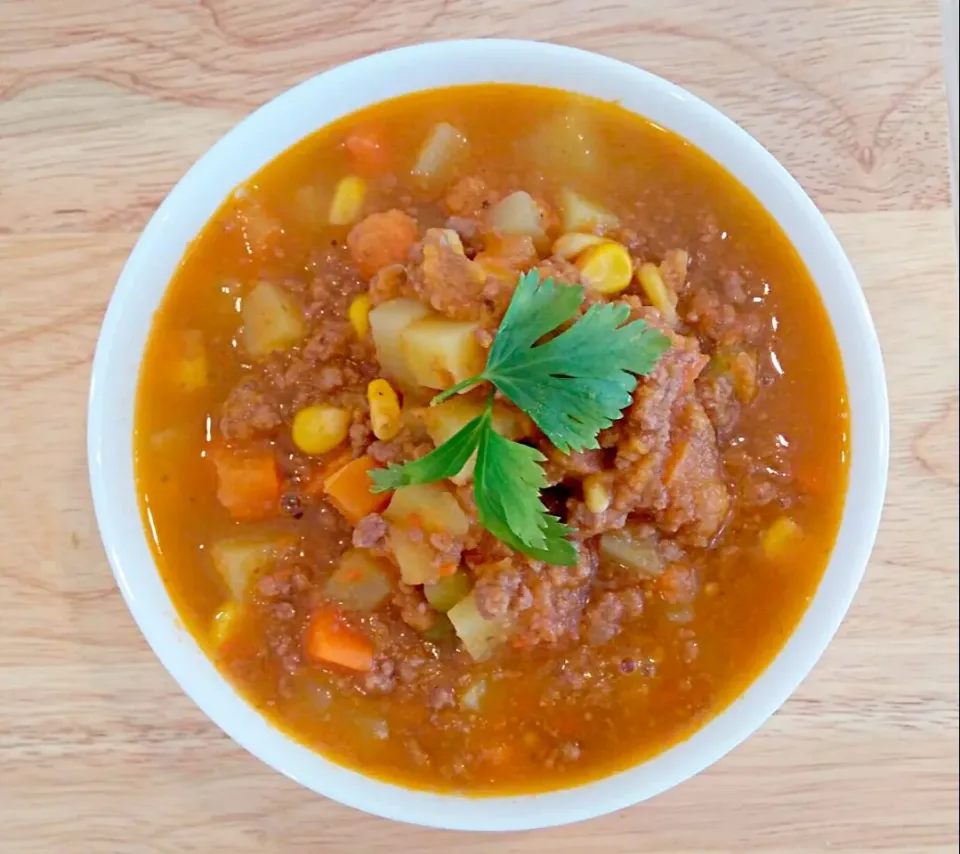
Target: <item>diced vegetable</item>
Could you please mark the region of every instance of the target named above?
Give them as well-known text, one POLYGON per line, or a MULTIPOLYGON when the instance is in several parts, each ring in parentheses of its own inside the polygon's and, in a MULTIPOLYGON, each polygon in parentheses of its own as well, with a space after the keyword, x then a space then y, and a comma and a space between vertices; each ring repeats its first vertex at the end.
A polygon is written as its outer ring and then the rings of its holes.
POLYGON ((293 214, 297 221, 311 228, 320 228, 325 226, 328 212, 327 207, 326 192, 314 185, 310 184, 298 187, 293 196, 292 202, 293 214))
POLYGON ((214 616, 210 629, 210 639, 215 647, 222 647, 237 630, 242 607, 236 599, 230 599, 221 606, 214 616))
POLYGON ((569 232, 564 234, 553 243, 552 254, 570 261, 576 258, 588 248, 606 243, 607 239, 596 235, 577 232, 569 232))
POLYGON ((178 355, 173 362, 173 379, 180 389, 186 392, 196 391, 205 387, 208 382, 208 363, 202 333, 196 330, 190 330, 183 333, 178 355))
POLYGON ((487 692, 487 678, 482 676, 473 680, 464 691, 460 698, 459 704, 461 708, 476 712, 480 710, 482 702, 487 692))
POLYGON ((325 607, 317 611, 311 619, 305 641, 305 651, 310 658, 317 662, 332 663, 355 671, 366 672, 372 668, 373 660, 373 644, 365 635, 347 625, 342 616, 336 609, 325 607))
POLYGON ((388 441, 396 437, 402 425, 400 404, 397 394, 390 384, 385 379, 375 379, 368 384, 367 394, 370 413, 371 427, 376 438, 382 441, 388 441))
POLYGON ((405 362, 409 367, 419 385, 438 390, 447 388, 482 372, 485 364, 486 355, 477 338, 478 323, 455 321, 440 317, 425 317, 408 325, 401 333, 402 351, 405 362))
POLYGON ((328 212, 328 220, 331 225, 341 226, 353 224, 361 218, 367 190, 366 181, 356 176, 347 176, 340 180, 335 188, 328 212))
POLYGON ((455 537, 464 537, 469 529, 469 520, 456 498, 443 483, 429 483, 402 487, 395 490, 388 506, 383 512, 384 518, 397 525, 418 528, 429 533, 440 532, 447 533, 455 537))
POLYGON ((280 478, 273 452, 269 450, 261 451, 232 451, 224 448, 213 453, 212 458, 216 468, 218 484, 217 497, 222 506, 226 508, 235 519, 252 520, 264 518, 278 512, 281 489, 280 478))
POLYGON ((409 252, 418 239, 418 227, 416 221, 408 214, 395 208, 384 212, 376 212, 367 216, 353 227, 347 235, 347 243, 351 258, 365 276, 372 277, 385 267, 403 263, 407 260, 409 252))
POLYGON ((352 301, 348 309, 348 318, 355 333, 359 339, 364 339, 369 335, 370 329, 370 323, 371 301, 370 295, 365 293, 357 295, 352 301))
POLYGON ((793 542, 803 534, 799 525, 790 517, 782 516, 775 520, 764 533, 762 537, 762 547, 765 555, 770 558, 776 558, 782 556, 793 542))
POLYGON ((385 171, 389 158, 389 150, 387 141, 382 129, 375 127, 367 127, 354 130, 348 135, 344 143, 352 163, 359 172, 368 175, 372 175, 385 171))
POLYGON ((445 615, 439 614, 429 628, 422 632, 423 638, 432 642, 437 643, 455 638, 455 631, 451 622, 445 615))
POLYGON ((429 308, 421 302, 402 298, 382 303, 371 310, 369 314, 369 320, 380 366, 387 375, 398 380, 407 386, 416 386, 416 377, 406 363, 401 343, 401 334, 411 323, 430 314, 429 308))
POLYGON ((267 211, 265 206, 259 201, 248 196, 237 199, 237 220, 241 230, 245 244, 256 254, 264 254, 276 250, 284 235, 284 230, 281 222, 267 211))
POLYGON ((576 265, 586 283, 592 290, 605 295, 615 294, 625 289, 631 282, 633 275, 632 261, 626 248, 620 244, 611 241, 603 244, 590 247, 584 250, 576 260, 576 265))
POLYGON ((598 204, 589 201, 568 187, 561 190, 559 199, 563 226, 565 232, 592 232, 597 228, 606 229, 613 228, 619 225, 619 219, 613 214, 598 204))
POLYGON ((315 404, 299 410, 294 416, 291 432, 294 443, 301 452, 311 455, 320 455, 328 452, 342 443, 347 437, 352 418, 351 414, 348 410, 323 404, 315 404))
POLYGON ((363 517, 382 510, 390 500, 390 492, 378 493, 371 492, 372 482, 369 476, 369 471, 380 466, 374 459, 367 455, 353 460, 328 475, 323 482, 324 493, 330 501, 351 524, 356 525, 363 517))
MULTIPOLYGON (((469 397, 457 396, 438 405, 427 408, 422 415, 424 424, 431 439, 437 447, 447 441, 469 422, 483 412, 485 403, 469 397)), ((501 435, 515 441, 529 436, 533 433, 530 420, 521 412, 496 402, 493 413, 493 428, 501 435)), ((449 479, 458 485, 464 485, 472 479, 475 463, 475 454, 457 475, 449 479)))
POLYGON ((545 170, 567 174, 574 172, 587 173, 597 167, 601 142, 592 115, 578 105, 574 104, 563 112, 550 117, 537 128, 530 139, 530 150, 535 159, 545 170))
POLYGON ((415 176, 431 180, 442 178, 448 171, 452 170, 466 153, 468 146, 468 139, 451 125, 441 121, 433 127, 422 147, 412 171, 415 176))
POLYGON ((478 610, 474 594, 471 593, 446 613, 466 650, 475 661, 483 661, 506 637, 509 630, 505 621, 485 619, 478 610))
POLYGON ((729 378, 738 399, 742 404, 752 402, 758 390, 757 364, 756 357, 753 353, 733 347, 721 347, 710 358, 707 371, 710 375, 724 374, 729 378))
POLYGON ((462 570, 458 570, 451 575, 441 578, 435 582, 424 586, 424 594, 429 604, 438 611, 445 613, 469 594, 471 589, 471 584, 467 573, 462 570))
POLYGON ((654 307, 658 309, 664 320, 672 326, 676 324, 677 320, 676 305, 677 299, 676 294, 668 289, 657 266, 651 263, 644 263, 637 269, 637 278, 644 292, 654 307))
POLYGON ((612 491, 609 477, 603 473, 594 473, 585 477, 583 481, 583 487, 584 501, 589 511, 593 513, 602 513, 608 509, 612 500, 612 491))
POLYGON ((388 545, 399 568, 401 580, 408 585, 421 585, 434 582, 439 578, 439 568, 437 564, 437 552, 427 541, 423 531, 418 528, 393 523, 388 530, 388 545))
POLYGON ((663 566, 656 541, 652 536, 637 535, 628 528, 615 531, 608 531, 601 536, 599 549, 600 559, 631 571, 641 577, 652 578, 660 575, 663 571, 663 566))
POLYGON ((285 350, 300 340, 306 332, 306 327, 301 309, 292 296, 273 283, 261 282, 243 299, 242 312, 244 339, 248 351, 254 358, 260 358, 276 350, 285 350))
POLYGON ((242 599, 251 579, 258 573, 272 565, 281 554, 295 543, 296 539, 291 535, 273 532, 223 539, 214 542, 210 547, 211 559, 216 570, 223 579, 235 600, 242 599))
POLYGON ((367 612, 375 610, 389 597, 392 591, 390 566, 385 560, 363 549, 349 549, 341 557, 336 570, 330 575, 323 590, 328 597, 353 610, 361 612, 367 612))
POLYGON ((530 194, 524 191, 517 191, 503 198, 489 210, 488 219, 490 227, 500 234, 507 235, 524 235, 541 242, 545 233, 543 211, 530 194))

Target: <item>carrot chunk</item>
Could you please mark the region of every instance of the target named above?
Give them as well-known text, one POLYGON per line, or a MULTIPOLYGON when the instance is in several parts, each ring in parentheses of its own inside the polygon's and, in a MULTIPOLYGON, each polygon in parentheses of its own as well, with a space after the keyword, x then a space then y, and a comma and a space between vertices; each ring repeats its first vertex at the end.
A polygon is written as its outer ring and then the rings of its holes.
POLYGON ((281 493, 281 483, 273 453, 269 451, 248 452, 225 450, 212 454, 218 478, 217 498, 235 519, 252 520, 265 518, 277 512, 281 493))
POLYGON ((369 175, 385 172, 389 158, 389 149, 382 129, 374 127, 357 128, 347 136, 344 144, 349 156, 353 167, 359 172, 369 175))
POLYGON ((356 671, 365 672, 371 669, 373 661, 373 644, 365 635, 347 625, 340 614, 335 608, 325 607, 317 611, 312 617, 305 640, 305 650, 308 657, 317 662, 331 663, 356 671))
POLYGON ((332 473, 324 481, 324 491, 328 499, 351 524, 355 525, 367 515, 383 510, 389 502, 391 493, 373 493, 369 472, 380 466, 375 460, 367 455, 353 460, 332 473))

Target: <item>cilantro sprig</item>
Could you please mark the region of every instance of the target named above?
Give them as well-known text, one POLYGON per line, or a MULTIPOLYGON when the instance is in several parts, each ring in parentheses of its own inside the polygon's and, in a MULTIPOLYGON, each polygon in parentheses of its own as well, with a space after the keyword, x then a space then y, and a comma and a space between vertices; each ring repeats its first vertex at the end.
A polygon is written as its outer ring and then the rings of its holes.
MULTIPOLYGON (((492 345, 484 372, 437 395, 435 403, 486 380, 528 415, 563 454, 598 447, 597 435, 619 418, 630 403, 640 375, 648 373, 669 346, 668 338, 639 319, 628 324, 629 306, 617 303, 596 303, 571 325, 584 299, 583 288, 546 280, 541 284, 536 270, 522 276, 492 345)), ((418 460, 371 472, 375 492, 440 480, 456 475, 476 451, 474 493, 481 524, 512 549, 554 565, 575 564, 577 551, 568 538, 573 530, 548 513, 539 494, 548 483, 542 464, 547 459, 535 448, 501 437, 493 428, 492 392, 484 412, 429 454, 418 460)))

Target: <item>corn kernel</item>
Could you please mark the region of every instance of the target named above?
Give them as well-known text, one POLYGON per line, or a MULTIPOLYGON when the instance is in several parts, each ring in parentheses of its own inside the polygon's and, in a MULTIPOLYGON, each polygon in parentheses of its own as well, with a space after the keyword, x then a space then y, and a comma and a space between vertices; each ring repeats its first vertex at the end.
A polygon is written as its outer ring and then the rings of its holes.
POLYGON ((336 187, 330 205, 328 218, 331 225, 347 225, 355 223, 361 217, 366 191, 366 182, 361 178, 354 176, 349 176, 340 180, 336 187))
POLYGON ((593 246, 598 246, 612 241, 595 235, 575 232, 569 232, 564 234, 553 243, 552 254, 565 260, 572 261, 587 249, 593 246))
POLYGON ((785 516, 777 518, 764 533, 762 539, 762 548, 767 557, 773 558, 782 555, 791 542, 798 538, 802 532, 800 526, 791 518, 785 516))
POLYGON ((662 276, 658 267, 651 263, 642 263, 637 272, 637 278, 646 295, 653 305, 670 325, 674 325, 677 320, 676 307, 676 298, 664 283, 662 276))
POLYGON ((585 503, 588 510, 593 513, 601 513, 608 509, 612 500, 612 491, 608 479, 602 474, 595 473, 587 476, 583 482, 583 491, 585 503))
POLYGON ((401 426, 401 413, 399 401, 396 393, 388 381, 382 379, 377 379, 370 382, 368 386, 368 399, 370 410, 371 426, 376 438, 382 441, 388 441, 392 439, 399 433, 401 426))
POLYGON ((370 329, 370 325, 369 316, 371 308, 371 299, 369 294, 360 294, 353 299, 348 310, 348 318, 358 338, 363 339, 368 336, 370 329))
POLYGON ((615 294, 625 289, 629 284, 633 274, 632 261, 626 248, 620 244, 612 242, 590 247, 583 251, 576 260, 576 264, 584 280, 591 289, 605 295, 615 294))
POLYGON ((317 404, 301 409, 294 417, 292 427, 292 437, 295 444, 304 454, 317 455, 328 452, 343 442, 347 437, 352 418, 349 411, 331 406, 317 404))
POLYGON ((241 609, 239 603, 235 600, 228 600, 215 614, 212 621, 210 631, 210 641, 217 647, 222 646, 236 629, 239 619, 241 609))

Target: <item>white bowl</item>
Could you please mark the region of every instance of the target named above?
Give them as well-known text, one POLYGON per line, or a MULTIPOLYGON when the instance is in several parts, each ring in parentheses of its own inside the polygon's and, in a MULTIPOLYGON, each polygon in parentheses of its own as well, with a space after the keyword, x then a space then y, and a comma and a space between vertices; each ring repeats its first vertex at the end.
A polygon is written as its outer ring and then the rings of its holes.
POLYGON ((108 308, 95 355, 89 405, 88 448, 91 485, 98 523, 110 564, 134 618, 160 660, 196 704, 233 739, 268 764, 316 792, 362 810, 396 820, 449 829, 512 830, 543 827, 586 819, 635 804, 683 781, 715 762, 760 726, 790 695, 819 659, 851 603, 874 543, 885 489, 888 453, 888 409, 883 367, 875 331, 855 273, 824 218, 788 172, 746 132, 695 96, 649 73, 611 59, 566 47, 523 41, 469 40, 431 43, 373 55, 323 73, 277 97, 241 122, 192 167, 152 217, 126 264, 108 308), (580 787, 532 796, 469 798, 410 790, 372 779, 333 763, 281 734, 235 693, 182 626, 156 569, 140 518, 133 469, 133 415, 139 366, 153 316, 185 249, 233 188, 303 137, 342 116, 379 101, 422 89, 487 82, 510 82, 554 87, 612 100, 682 135, 713 157, 745 184, 782 226, 804 260, 821 293, 841 350, 852 417, 850 482, 841 527, 828 568, 802 621, 773 662, 737 701, 688 740, 631 769, 580 787))

